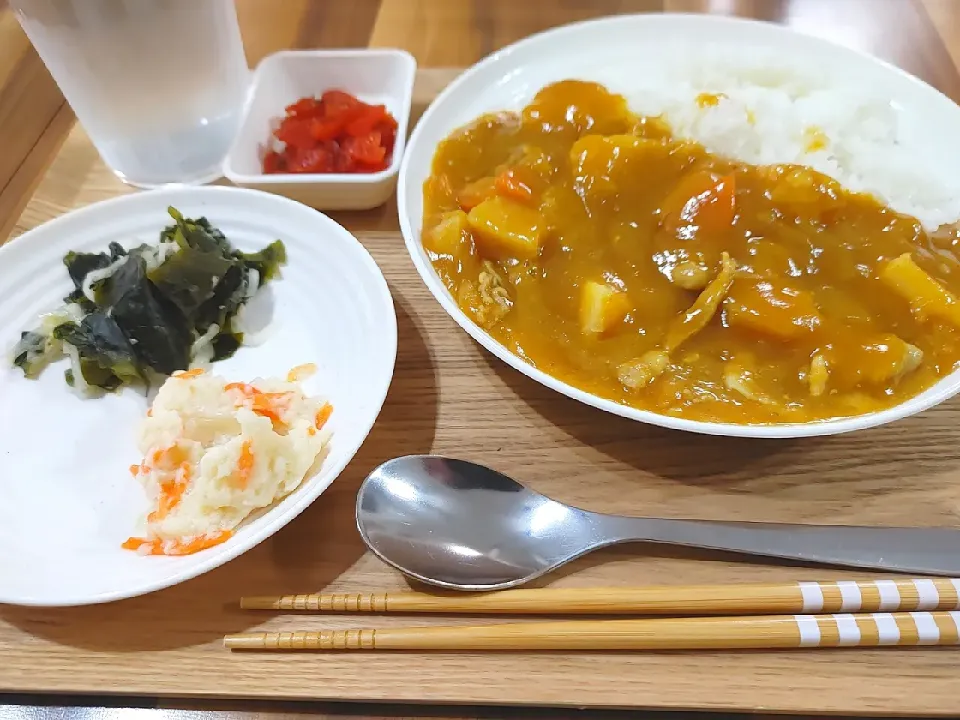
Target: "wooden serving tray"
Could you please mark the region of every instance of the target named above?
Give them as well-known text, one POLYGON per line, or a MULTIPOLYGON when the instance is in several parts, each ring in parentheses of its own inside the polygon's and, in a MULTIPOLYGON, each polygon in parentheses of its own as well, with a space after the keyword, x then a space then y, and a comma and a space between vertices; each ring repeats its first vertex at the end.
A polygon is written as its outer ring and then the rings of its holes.
MULTIPOLYGON (((338 628, 359 625, 469 622, 462 618, 273 616, 239 611, 240 595, 403 588, 404 580, 366 552, 354 524, 354 495, 363 476, 380 462, 401 454, 434 452, 489 464, 560 500, 599 511, 713 519, 876 524, 957 525, 960 508, 960 404, 953 402, 890 426, 844 436, 790 441, 755 441, 707 437, 662 430, 604 414, 541 387, 488 355, 450 320, 421 283, 404 248, 393 203, 374 212, 335 215, 371 250, 391 285, 399 320, 399 353, 392 388, 373 432, 349 468, 309 510, 271 539, 218 570, 169 590, 112 605, 58 610, 0 607, 0 691, 128 693, 156 695, 317 699, 783 711, 793 713, 950 715, 960 707, 960 652, 950 649, 647 653, 232 655, 220 646, 223 634, 251 630, 338 628)), ((595 554, 550 578, 558 586, 582 586, 865 578, 870 574, 746 563, 730 557, 637 546, 595 554)), ((15 235, 73 208, 130 191, 105 169, 81 128, 70 134, 15 228, 15 235)), ((418 111, 456 72, 424 71, 418 76, 418 111)))

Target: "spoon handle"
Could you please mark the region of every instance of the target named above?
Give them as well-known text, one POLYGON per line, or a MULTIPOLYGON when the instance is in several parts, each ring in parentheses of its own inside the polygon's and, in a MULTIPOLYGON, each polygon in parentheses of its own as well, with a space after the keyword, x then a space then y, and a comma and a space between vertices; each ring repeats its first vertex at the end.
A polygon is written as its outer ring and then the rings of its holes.
POLYGON ((614 542, 641 541, 786 559, 801 562, 947 576, 960 574, 960 530, 941 528, 909 528, 800 525, 767 523, 749 523, 599 516, 598 530, 614 542))

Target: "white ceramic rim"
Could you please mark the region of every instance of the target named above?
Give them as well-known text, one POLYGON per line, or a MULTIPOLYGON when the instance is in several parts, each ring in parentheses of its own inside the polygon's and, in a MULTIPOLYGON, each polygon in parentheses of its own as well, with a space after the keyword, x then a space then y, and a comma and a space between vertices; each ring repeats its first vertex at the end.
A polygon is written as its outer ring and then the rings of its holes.
POLYGON ((532 35, 491 54, 461 74, 436 97, 421 117, 407 143, 408 150, 401 164, 397 193, 397 203, 401 229, 408 252, 422 279, 435 298, 452 318, 480 345, 509 366, 545 386, 568 397, 603 411, 640 422, 671 429, 708 435, 759 438, 791 438, 834 435, 883 425, 924 411, 955 395, 960 389, 960 370, 951 373, 925 392, 883 411, 857 416, 817 422, 770 425, 745 425, 687 420, 638 409, 603 398, 570 385, 530 365, 496 341, 471 320, 458 306, 421 250, 419 229, 415 232, 406 210, 409 180, 410 148, 423 152, 418 146, 422 129, 442 104, 478 75, 493 72, 498 65, 508 65, 511 55, 520 49, 548 42, 561 42, 564 37, 581 32, 584 27, 599 27, 625 22, 671 23, 685 18, 719 26, 742 25, 762 26, 769 32, 793 36, 802 35, 813 44, 842 50, 866 59, 948 100, 942 93, 913 75, 873 55, 776 24, 750 19, 689 13, 659 13, 616 16, 573 23, 532 35))
MULTIPOLYGON (((143 584, 129 589, 82 598, 67 598, 62 601, 34 601, 0 596, 0 603, 30 607, 65 607, 100 604, 139 596, 177 585, 206 573, 242 555, 282 529, 312 504, 340 475, 362 446, 380 414, 395 373, 397 346, 397 326, 395 305, 386 280, 372 256, 357 238, 338 223, 319 211, 288 198, 253 189, 216 186, 207 186, 202 188, 186 187, 155 191, 147 190, 111 198, 78 208, 45 222, 0 246, 0 264, 13 254, 23 252, 37 230, 53 231, 84 216, 102 212, 104 207, 122 212, 124 206, 140 202, 145 194, 153 192, 202 193, 208 195, 266 196, 279 205, 289 207, 292 211, 316 214, 324 224, 332 223, 343 231, 338 242, 350 240, 355 244, 362 262, 375 280, 384 312, 391 320, 385 324, 388 335, 385 339, 389 347, 390 371, 381 387, 376 389, 376 412, 371 414, 369 423, 357 436, 357 440, 343 454, 341 461, 323 470, 332 478, 325 484, 319 484, 310 492, 301 495, 269 523, 258 524, 259 520, 253 520, 242 542, 224 543, 219 552, 212 552, 208 558, 184 571, 175 571, 162 581, 143 584)), ((282 505, 293 497, 289 496, 277 504, 282 505)))
POLYGON ((417 69, 417 62, 412 54, 402 49, 386 48, 378 49, 310 50, 282 50, 264 57, 253 72, 239 127, 245 124, 253 104, 265 67, 280 57, 309 57, 321 60, 325 58, 352 58, 376 56, 393 57, 406 65, 409 80, 398 92, 401 108, 401 117, 397 118, 398 126, 392 161, 389 167, 375 173, 363 174, 341 173, 319 174, 282 173, 268 174, 245 174, 232 171, 231 160, 239 140, 239 135, 232 144, 222 164, 222 175, 235 184, 248 185, 252 184, 265 185, 337 185, 358 186, 375 184, 396 176, 400 170, 405 149, 417 69))

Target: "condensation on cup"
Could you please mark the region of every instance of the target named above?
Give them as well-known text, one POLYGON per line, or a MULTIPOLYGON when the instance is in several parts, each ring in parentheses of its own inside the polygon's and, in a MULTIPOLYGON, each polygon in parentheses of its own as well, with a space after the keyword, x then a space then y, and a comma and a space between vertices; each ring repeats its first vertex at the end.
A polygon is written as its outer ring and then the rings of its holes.
POLYGON ((12 0, 11 5, 20 23, 106 164, 125 182, 142 187, 206 183, 221 176, 220 166, 237 132, 251 76, 245 58, 233 0, 12 0))

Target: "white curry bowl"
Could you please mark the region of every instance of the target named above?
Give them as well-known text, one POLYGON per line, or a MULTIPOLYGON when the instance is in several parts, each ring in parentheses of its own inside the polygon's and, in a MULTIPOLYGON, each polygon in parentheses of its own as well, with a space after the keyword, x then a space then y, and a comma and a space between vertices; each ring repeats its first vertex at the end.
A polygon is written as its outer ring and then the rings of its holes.
POLYGON ((837 434, 881 425, 921 412, 960 392, 960 371, 955 371, 924 392, 884 411, 857 416, 816 422, 789 424, 741 424, 694 421, 633 408, 573 387, 531 366, 500 344, 462 312, 432 266, 420 239, 423 217, 423 190, 437 145, 454 130, 491 111, 521 109, 545 84, 571 78, 596 81, 629 96, 631 74, 657 70, 650 51, 663 43, 689 45, 692 53, 701 45, 748 47, 789 57, 845 83, 873 88, 896 107, 911 108, 923 121, 923 134, 936 139, 942 157, 960 157, 960 107, 921 80, 872 56, 773 24, 713 16, 663 14, 621 16, 569 25, 529 37, 484 59, 448 86, 425 112, 408 142, 398 181, 398 205, 401 227, 409 253, 424 282, 449 315, 482 346, 505 363, 539 383, 569 397, 612 414, 663 427, 705 434, 760 438, 785 438, 837 434))

